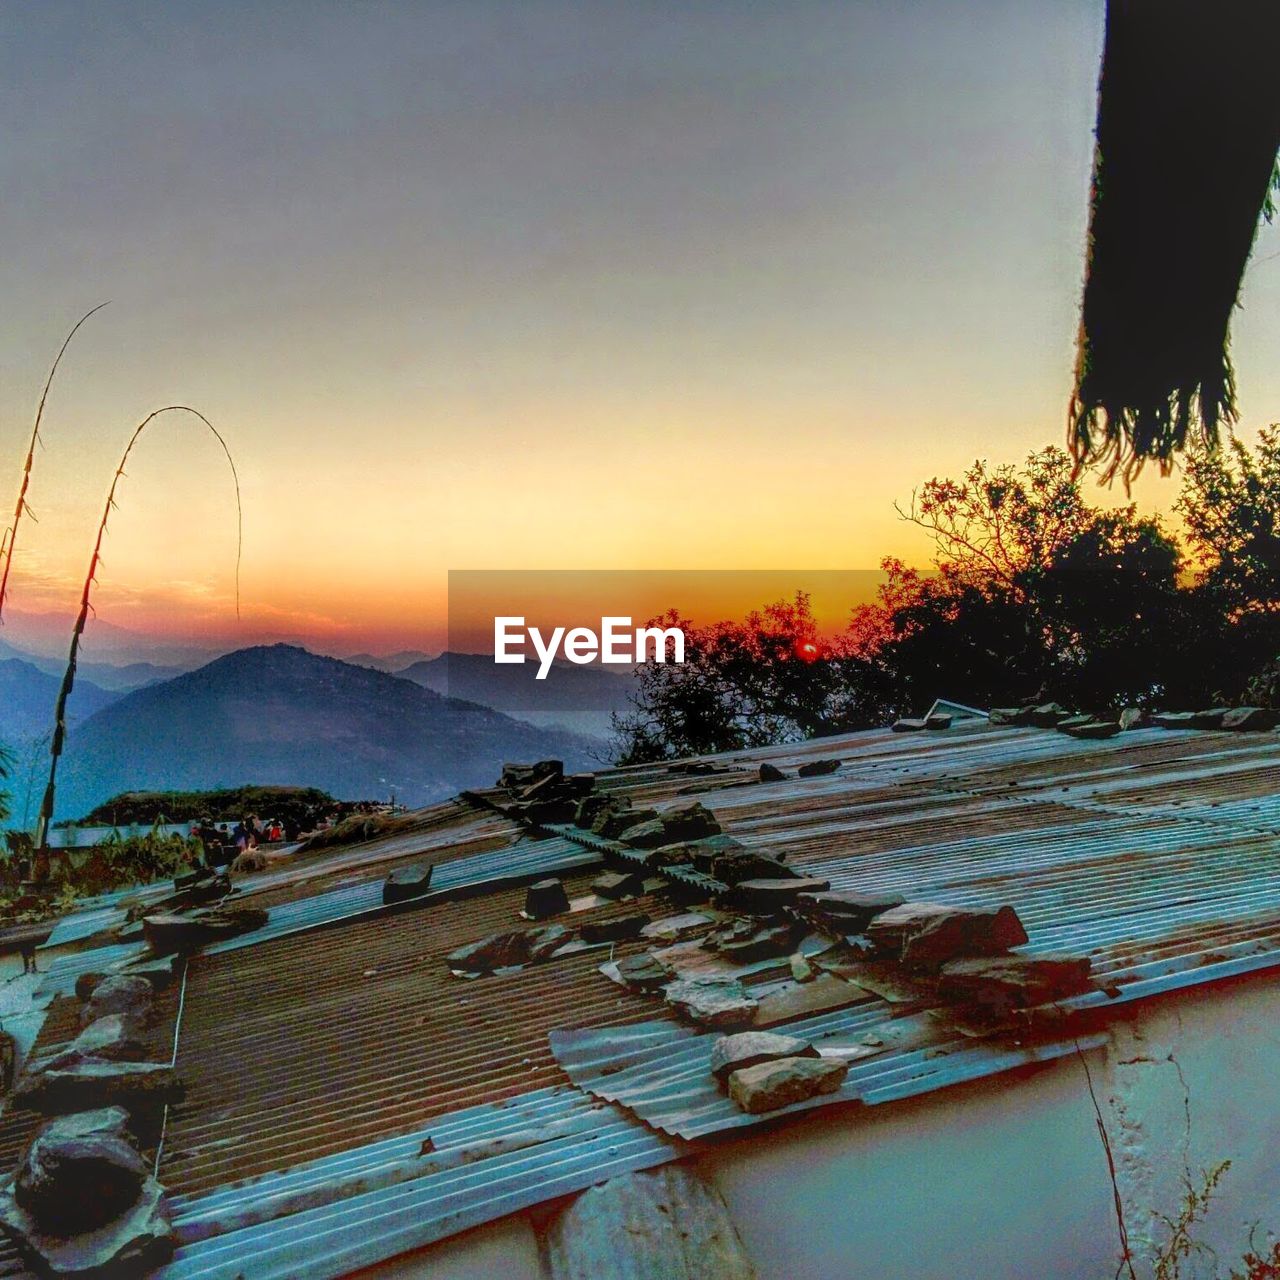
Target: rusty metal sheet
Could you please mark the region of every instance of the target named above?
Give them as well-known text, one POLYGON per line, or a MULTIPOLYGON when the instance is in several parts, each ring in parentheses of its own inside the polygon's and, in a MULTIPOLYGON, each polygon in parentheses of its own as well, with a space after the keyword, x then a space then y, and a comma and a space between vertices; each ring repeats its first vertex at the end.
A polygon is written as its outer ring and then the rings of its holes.
MULTIPOLYGON (((1007 1036, 981 1041, 955 1034, 924 1014, 896 1018, 884 1002, 871 998, 856 1007, 787 1023, 786 1033, 810 1041, 821 1054, 850 1062, 849 1072, 841 1089, 758 1116, 741 1112, 710 1073, 710 1055, 718 1033, 696 1033, 669 1020, 630 1027, 552 1032, 550 1040, 558 1061, 575 1084, 601 1098, 618 1103, 659 1130, 687 1140, 775 1121, 780 1117, 843 1103, 877 1104, 1076 1052, 1077 1038, 1023 1044, 1007 1036)), ((1097 1047, 1106 1037, 1095 1034, 1078 1038, 1081 1049, 1097 1047)))

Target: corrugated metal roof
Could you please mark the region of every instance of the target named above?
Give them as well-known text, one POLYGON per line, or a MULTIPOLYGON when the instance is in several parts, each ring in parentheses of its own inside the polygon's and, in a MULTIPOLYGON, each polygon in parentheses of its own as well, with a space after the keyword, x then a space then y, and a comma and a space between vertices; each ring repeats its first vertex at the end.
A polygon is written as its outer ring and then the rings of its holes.
POLYGON ((85 973, 105 971, 121 967, 148 954, 148 948, 144 942, 114 943, 57 956, 45 971, 39 993, 42 997, 53 995, 67 996, 73 992, 77 978, 85 973))
MULTIPOLYGON (((500 887, 535 878, 600 865, 602 855, 566 840, 553 838, 541 840, 526 839, 490 852, 456 858, 434 866, 429 894, 397 908, 419 910, 458 891, 500 887)), ((206 955, 236 950, 307 930, 389 910, 382 902, 383 878, 374 879, 268 908, 268 922, 258 929, 206 948, 206 955)))
MULTIPOLYGON (((474 899, 449 901, 399 915, 377 915, 314 933, 299 933, 240 950, 195 956, 190 963, 177 1066, 188 1087, 186 1101, 172 1109, 161 1180, 179 1192, 207 1190, 233 1179, 286 1169, 300 1161, 420 1127, 434 1117, 483 1102, 495 1102, 564 1081, 545 1040, 551 1027, 608 1025, 651 1016, 649 1000, 627 993, 595 972, 610 948, 583 951, 517 972, 471 980, 454 978, 444 962, 450 950, 489 934, 522 926, 523 890, 505 889, 474 899)), ((572 923, 610 918, 646 907, 642 902, 595 907, 574 914, 572 923)), ((585 894, 591 876, 579 874, 564 880, 572 896, 585 894)))
MULTIPOLYGON (((1280 842, 1266 821, 1280 806, 1262 791, 1280 786, 1280 742, 1274 734, 1251 736, 1143 731, 1096 743, 1038 730, 973 729, 948 735, 920 735, 899 753, 884 735, 764 753, 784 767, 819 754, 843 759, 837 774, 770 784, 706 786, 698 795, 731 834, 752 847, 788 855, 795 868, 829 879, 834 889, 882 892, 965 907, 1014 906, 1029 931, 1028 954, 1062 951, 1090 955, 1099 991, 1061 1002, 1063 1009, 1095 1009, 1280 964, 1280 842), (1234 794, 1238 786, 1250 798, 1232 803, 1186 803, 1191 799, 1234 794)), ((647 1028, 633 1026, 557 1034, 558 1056, 576 1081, 685 1137, 751 1123, 710 1085, 704 1064, 712 1037, 696 1037, 664 1018, 665 1036, 633 1061, 626 1047, 647 1028), (691 1087, 710 1111, 690 1110, 691 1087)), ((1074 1048, 1074 1041, 1024 1046, 956 1038, 943 1019, 923 1046, 857 1063, 839 1097, 873 1102, 900 1095, 876 1082, 906 1072, 915 1092, 1074 1048), (937 1064, 918 1073, 921 1052, 937 1064)), ((794 1026, 824 1032, 889 1022, 896 1012, 878 1000, 794 1026)), ((632 787, 624 770, 612 775, 611 784, 638 797, 666 796, 669 781, 651 769, 632 787)))
POLYGON ((621 1103, 646 1122, 674 1136, 692 1140, 723 1131, 771 1123, 788 1114, 843 1103, 874 1104, 897 1100, 1024 1065, 1098 1047, 1106 1037, 1096 1034, 1026 1044, 1003 1036, 984 1041, 969 1038, 933 1020, 928 1013, 900 1016, 887 1002, 873 998, 845 1010, 789 1022, 786 1033, 811 1041, 820 1053, 849 1060, 850 1070, 840 1090, 761 1115, 743 1113, 710 1076, 711 1051, 719 1034, 694 1032, 667 1019, 625 1027, 552 1033, 555 1056, 574 1083, 603 1099, 621 1103))
MULTIPOLYGON (((32 1058, 59 1052, 81 1031, 79 1022, 80 1002, 73 998, 58 997, 51 1000, 43 1023, 32 1049, 32 1058)), ((15 1166, 45 1119, 36 1112, 18 1109, 6 1104, 0 1119, 0 1169, 6 1172, 15 1166)), ((178 988, 176 982, 157 994, 152 1023, 144 1034, 144 1041, 154 1057, 168 1061, 178 1003, 178 988)), ((34 1280, 34 1276, 23 1263, 14 1245, 0 1233, 0 1277, 4 1280, 34 1280)), ((139 1116, 144 1157, 153 1159, 160 1116, 156 1114, 139 1116)))
MULTIPOLYGON (((170 1273, 175 1277, 337 1275, 594 1180, 590 1161, 600 1148, 575 1133, 195 1242, 213 1214, 247 1199, 285 1210, 292 1192, 367 1173, 456 1125, 485 1127, 552 1095, 574 1116, 584 1104, 551 1055, 548 1033, 588 1030, 587 1048, 630 1052, 648 1036, 653 1106, 673 1099, 700 1074, 706 1039, 680 1028, 657 999, 627 993, 596 971, 603 953, 587 951, 514 973, 466 982, 447 975, 443 956, 460 944, 518 924, 523 892, 505 887, 392 915, 380 910, 380 879, 391 861, 425 854, 437 864, 435 887, 474 886, 521 864, 526 852, 468 842, 510 840, 511 823, 457 805, 418 837, 395 837, 255 881, 258 899, 272 906, 274 926, 191 962, 178 1063, 190 1092, 172 1111, 161 1174, 176 1196, 189 1240, 170 1273), (218 1190, 247 1177, 253 1186, 218 1190)), ((1141 731, 1091 743, 1043 730, 995 728, 967 721, 944 733, 901 735, 879 732, 721 757, 731 771, 703 777, 652 766, 605 772, 600 785, 661 806, 701 799, 734 837, 848 888, 884 888, 959 905, 1014 903, 1029 928, 1029 950, 1087 951, 1109 989, 1070 1003, 1101 1006, 1280 963, 1280 736, 1141 731), (818 757, 843 761, 830 776, 760 785, 753 775, 764 758, 787 770, 818 757)), ((886 1101, 1076 1048, 1074 1041, 976 1041, 935 1016, 909 1046, 891 1041, 917 1012, 873 998, 795 1026, 885 1037, 887 1045, 855 1063, 848 1086, 863 1103, 886 1101)), ((599 857, 600 845, 576 833, 527 845, 529 875, 599 857)), ((669 1139, 619 1116, 619 1159, 670 1159, 669 1139)), ((670 909, 648 901, 592 909, 594 915, 670 909)), ((583 893, 590 877, 570 871, 570 894, 583 893)))
POLYGON ((236 878, 239 891, 252 897, 256 905, 270 906, 310 896, 363 879, 381 879, 392 865, 407 858, 432 865, 509 846, 522 836, 521 828, 509 819, 459 798, 406 817, 408 828, 352 845, 297 852, 276 862, 269 870, 236 878))
POLYGON ((205 1196, 173 1198, 178 1237, 188 1240, 158 1276, 166 1280, 233 1280, 251 1274, 254 1280, 331 1280, 496 1218, 584 1188, 616 1174, 659 1165, 684 1154, 684 1148, 616 1108, 602 1105, 574 1088, 540 1089, 509 1102, 464 1109, 397 1139, 371 1144, 205 1196), (213 1235, 205 1234, 233 1214, 263 1217, 262 1221, 213 1235), (322 1202, 292 1213, 280 1213, 281 1205, 322 1202), (361 1187, 340 1199, 329 1199, 337 1189, 361 1187), (431 1139, 430 1155, 421 1154, 426 1139, 431 1139), (415 1163, 430 1171, 414 1174, 415 1163))

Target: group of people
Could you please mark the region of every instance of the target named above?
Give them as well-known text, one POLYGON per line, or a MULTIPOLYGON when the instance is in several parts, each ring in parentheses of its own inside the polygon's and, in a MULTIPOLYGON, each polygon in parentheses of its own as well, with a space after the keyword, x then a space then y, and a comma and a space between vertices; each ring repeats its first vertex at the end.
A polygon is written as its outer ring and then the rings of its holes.
POLYGON ((190 831, 191 837, 200 841, 203 847, 206 861, 215 866, 229 860, 227 853, 233 849, 235 854, 246 852, 264 843, 278 843, 295 838, 297 833, 288 831, 286 823, 279 820, 261 821, 254 815, 248 815, 233 826, 227 822, 215 823, 207 818, 193 824, 190 831))

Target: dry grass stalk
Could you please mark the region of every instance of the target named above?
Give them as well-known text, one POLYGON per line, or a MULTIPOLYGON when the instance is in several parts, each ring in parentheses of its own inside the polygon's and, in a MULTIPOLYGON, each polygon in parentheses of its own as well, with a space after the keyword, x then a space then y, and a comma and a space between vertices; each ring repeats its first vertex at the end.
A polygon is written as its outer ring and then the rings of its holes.
POLYGON ((69 331, 52 364, 38 404, 11 523, 0 537, 0 558, 3 562, 3 568, 0 572, 0 619, 2 619, 17 535, 23 514, 29 514, 27 496, 43 414, 51 386, 62 358, 76 332, 89 318, 108 305, 105 301, 84 314, 69 331))
POLYGON ((38 819, 35 844, 37 848, 43 847, 53 815, 57 766, 65 742, 67 702, 73 689, 80 642, 92 608, 91 594, 99 566, 110 514, 116 506, 116 491, 133 448, 148 425, 164 413, 185 412, 193 415, 208 428, 220 445, 230 465, 235 489, 237 512, 237 551, 235 575, 236 616, 240 615, 239 584, 243 526, 240 488, 234 460, 224 438, 204 415, 186 405, 170 405, 150 413, 135 429, 124 450, 110 486, 82 590, 80 607, 72 634, 68 660, 56 703, 54 727, 50 747, 49 775, 38 819))

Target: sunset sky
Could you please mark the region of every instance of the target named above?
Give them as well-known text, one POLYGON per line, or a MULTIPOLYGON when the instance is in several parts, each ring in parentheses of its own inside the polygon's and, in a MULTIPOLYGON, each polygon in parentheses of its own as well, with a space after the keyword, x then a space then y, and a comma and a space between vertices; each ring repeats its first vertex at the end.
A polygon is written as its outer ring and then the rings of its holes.
MULTIPOLYGON (((139 418, 172 400, 196 405, 224 431, 240 466, 245 504, 242 624, 231 607, 235 514, 225 459, 191 420, 160 422, 129 468, 97 598, 102 621, 213 645, 292 635, 337 652, 441 645, 447 570, 545 568, 870 568, 889 553, 923 565, 929 544, 892 511, 922 480, 1062 441, 1079 300, 1102 0, 829 4, 276 3, 131 5, 50 1, 0 15, 4 253, 0 255, 0 496, 7 511, 47 362, 76 316, 106 298, 113 304, 81 330, 53 392, 16 568, 14 609, 68 614, 116 456, 139 418)), ((1248 428, 1280 415, 1280 230, 1262 229, 1233 343, 1248 428)), ((1144 506, 1168 506, 1173 486, 1147 478, 1136 492, 1144 506)))

